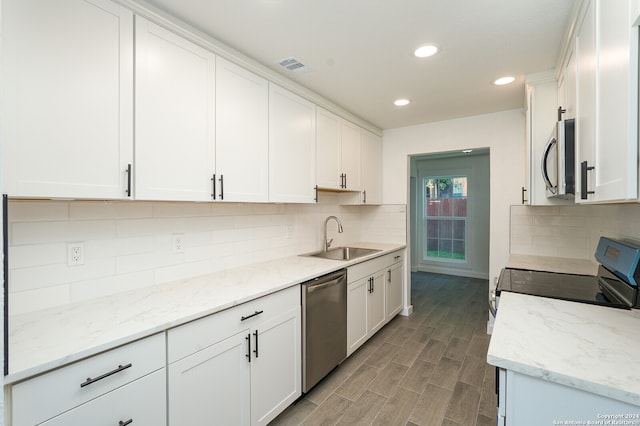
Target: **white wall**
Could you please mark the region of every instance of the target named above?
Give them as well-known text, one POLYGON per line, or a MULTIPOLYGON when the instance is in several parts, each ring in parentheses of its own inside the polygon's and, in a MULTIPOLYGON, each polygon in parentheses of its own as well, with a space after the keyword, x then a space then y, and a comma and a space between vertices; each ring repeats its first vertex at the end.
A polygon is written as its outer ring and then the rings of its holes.
POLYGON ((519 109, 496 113, 388 130, 384 132, 383 143, 383 199, 385 204, 407 204, 409 177, 408 156, 414 155, 470 149, 490 148, 490 232, 489 277, 492 282, 506 263, 509 255, 509 205, 521 203, 521 190, 524 180, 525 119, 523 110, 519 109))
MULTIPOLYGON (((413 157, 411 174, 417 176, 417 182, 422 182, 423 177, 434 176, 466 175, 469 179, 466 236, 466 261, 432 260, 424 260, 417 257, 417 270, 487 279, 489 272, 489 235, 490 193, 489 188, 490 168, 489 155, 481 155, 469 155, 445 158, 421 157, 413 157)), ((420 244, 425 244, 422 240, 423 232, 423 221, 419 220, 415 229, 412 229, 412 242, 419 241, 419 244, 412 244, 412 250, 420 252, 420 244)), ((411 207, 416 213, 421 219, 423 213, 424 193, 422 188, 417 195, 416 205, 411 207)))

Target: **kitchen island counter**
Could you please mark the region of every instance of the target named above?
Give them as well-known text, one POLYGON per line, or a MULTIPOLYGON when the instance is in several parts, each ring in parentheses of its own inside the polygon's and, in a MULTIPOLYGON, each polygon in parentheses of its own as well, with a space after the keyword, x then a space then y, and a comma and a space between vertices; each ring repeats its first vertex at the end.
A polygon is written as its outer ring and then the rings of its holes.
POLYGON ((302 256, 292 256, 231 269, 155 286, 134 290, 57 308, 9 317, 9 374, 5 376, 4 383, 9 384, 165 330, 301 283, 318 276, 405 248, 405 244, 356 243, 352 246, 379 249, 379 252, 348 261, 341 261, 302 256))
POLYGON ((620 309, 507 292, 503 291, 487 355, 487 363, 498 367, 627 403, 640 406, 640 340, 637 336, 640 328, 640 311, 620 309))

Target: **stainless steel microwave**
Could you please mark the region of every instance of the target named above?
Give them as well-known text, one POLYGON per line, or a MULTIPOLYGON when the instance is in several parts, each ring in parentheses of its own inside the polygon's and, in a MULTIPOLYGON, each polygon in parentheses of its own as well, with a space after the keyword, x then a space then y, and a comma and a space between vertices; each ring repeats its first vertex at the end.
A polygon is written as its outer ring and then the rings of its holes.
POLYGON ((574 131, 575 123, 575 119, 558 120, 550 136, 549 140, 544 150, 541 167, 542 176, 546 186, 546 193, 548 198, 575 199, 575 135, 574 131))

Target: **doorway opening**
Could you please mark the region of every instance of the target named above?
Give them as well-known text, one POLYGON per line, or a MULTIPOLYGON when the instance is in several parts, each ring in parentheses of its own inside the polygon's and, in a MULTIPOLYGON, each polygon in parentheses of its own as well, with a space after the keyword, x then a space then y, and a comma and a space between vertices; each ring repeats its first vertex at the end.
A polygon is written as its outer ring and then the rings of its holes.
POLYGON ((409 234, 411 254, 411 270, 487 279, 489 275, 489 154, 489 149, 476 150, 471 153, 456 152, 418 155, 410 156, 409 234))

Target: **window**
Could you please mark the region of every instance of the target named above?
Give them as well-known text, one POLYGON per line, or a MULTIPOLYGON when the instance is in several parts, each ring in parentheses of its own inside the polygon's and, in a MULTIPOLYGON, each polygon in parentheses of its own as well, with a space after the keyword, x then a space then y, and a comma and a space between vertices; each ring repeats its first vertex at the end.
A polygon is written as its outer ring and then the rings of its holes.
POLYGON ((426 259, 450 259, 462 261, 466 261, 466 232, 467 210, 467 176, 440 176, 436 177, 427 177, 423 179, 424 198, 425 202, 423 220, 425 221, 423 241, 425 245, 423 253, 426 253, 426 259))

